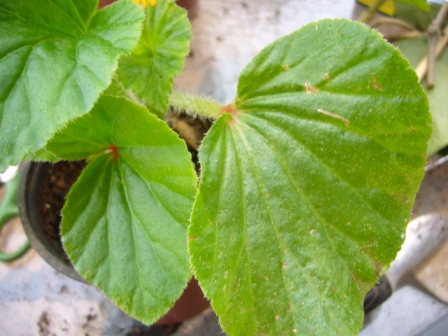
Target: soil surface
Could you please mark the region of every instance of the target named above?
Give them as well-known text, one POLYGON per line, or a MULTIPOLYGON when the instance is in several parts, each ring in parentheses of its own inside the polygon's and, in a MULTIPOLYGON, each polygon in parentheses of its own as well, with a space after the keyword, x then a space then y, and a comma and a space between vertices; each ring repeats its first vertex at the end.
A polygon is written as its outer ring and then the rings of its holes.
POLYGON ((213 123, 211 119, 193 117, 183 112, 177 114, 171 111, 166 114, 166 123, 186 142, 188 149, 192 156, 192 160, 195 166, 195 169, 198 176, 200 175, 200 168, 198 156, 198 149, 205 135, 211 127, 213 123))
POLYGON ((66 263, 71 264, 63 249, 61 241, 60 229, 61 217, 61 211, 65 202, 66 197, 71 187, 78 178, 86 164, 84 161, 61 161, 55 164, 45 164, 40 180, 41 186, 41 192, 38 201, 44 225, 44 230, 47 237, 57 252, 66 263))

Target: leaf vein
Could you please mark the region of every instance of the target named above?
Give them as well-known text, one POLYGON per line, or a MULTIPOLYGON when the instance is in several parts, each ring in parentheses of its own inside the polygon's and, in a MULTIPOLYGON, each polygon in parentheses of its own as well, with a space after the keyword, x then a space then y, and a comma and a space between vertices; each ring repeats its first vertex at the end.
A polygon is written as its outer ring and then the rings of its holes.
MULTIPOLYGON (((134 249, 134 254, 136 257, 134 261, 138 269, 138 274, 139 284, 138 288, 140 288, 147 293, 153 298, 155 298, 154 294, 151 292, 147 286, 145 286, 145 282, 143 279, 143 268, 140 264, 141 259, 139 256, 139 249, 137 248, 136 239, 135 224, 134 219, 140 226, 146 234, 148 239, 151 241, 153 240, 147 231, 141 220, 136 214, 132 207, 132 203, 130 199, 128 190, 127 189, 127 184, 125 180, 122 164, 118 163, 118 168, 119 168, 121 184, 122 184, 126 199, 128 208, 131 214, 131 221, 132 241, 132 245, 134 249)), ((154 252, 154 255, 159 264, 161 269, 162 269, 168 274, 167 270, 163 266, 163 264, 159 258, 158 254, 154 252)), ((152 246, 150 247, 154 250, 152 246)))
MULTIPOLYGON (((274 218, 272 207, 268 201, 269 195, 264 184, 262 179, 254 162, 250 147, 247 140, 243 134, 242 130, 238 129, 244 144, 245 144, 245 148, 251 163, 252 169, 256 175, 256 179, 263 196, 263 200, 267 210, 268 210, 270 220, 269 223, 274 230, 280 251, 282 255, 282 261, 285 261, 283 250, 289 251, 291 255, 296 261, 297 266, 301 266, 302 270, 304 268, 295 253, 289 249, 282 239, 274 218)), ((265 145, 270 149, 280 163, 288 178, 293 184, 295 184, 286 165, 281 158, 277 156, 276 152, 269 146, 267 141, 265 141, 265 145)), ((309 283, 313 288, 315 292, 319 294, 320 290, 315 286, 315 282, 306 271, 302 273, 309 279, 309 283)), ((283 269, 282 270, 283 276, 282 281, 284 285, 285 291, 288 296, 289 302, 292 302, 290 295, 289 297, 290 292, 286 288, 288 287, 285 280, 286 276, 283 269)), ((250 126, 246 124, 244 126, 257 133, 265 140, 263 136, 250 126)), ((300 315, 305 316, 305 313, 300 310, 296 310, 300 315)), ((303 196, 303 192, 296 186, 296 190, 303 196)), ((327 310, 323 309, 324 313, 329 316, 327 310)), ((315 212, 312 207, 309 208, 314 212, 315 212)), ((308 206, 309 202, 307 202, 308 206)))
MULTIPOLYGON (((325 218, 320 216, 307 196, 296 182, 286 163, 280 157, 267 139, 264 134, 261 133, 247 124, 244 125, 260 135, 265 140, 265 144, 269 147, 281 164, 286 174, 298 192, 306 202, 311 210, 319 221, 328 225, 330 224, 325 218)), ((300 142, 286 130, 271 122, 270 124, 279 129, 283 132, 289 134, 291 138, 295 140, 295 142, 303 148, 323 167, 334 176, 348 186, 352 191, 356 191, 355 188, 322 162, 310 149, 300 142)), ((324 225, 320 225, 327 239, 330 243, 333 249, 340 258, 341 263, 349 274, 353 277, 354 275, 352 271, 348 269, 343 257, 337 250, 333 242, 329 237, 328 233, 324 225)), ((352 237, 348 236, 346 232, 341 230, 337 225, 331 225, 331 226, 337 230, 348 239, 358 245, 358 242, 353 239, 352 237)), ((369 208, 381 217, 383 217, 381 213, 372 208, 368 203, 355 192, 356 197, 369 208)), ((363 254, 370 258, 372 257, 363 251, 363 254)))

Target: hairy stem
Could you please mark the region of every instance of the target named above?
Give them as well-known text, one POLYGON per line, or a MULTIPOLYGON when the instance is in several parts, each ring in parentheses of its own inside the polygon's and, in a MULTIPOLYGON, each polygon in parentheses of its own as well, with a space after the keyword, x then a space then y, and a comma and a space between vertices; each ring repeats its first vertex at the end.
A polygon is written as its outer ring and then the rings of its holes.
POLYGON ((222 105, 213 100, 209 98, 200 97, 196 95, 189 93, 177 91, 174 91, 169 98, 169 104, 176 113, 181 111, 193 116, 198 115, 209 118, 216 119, 222 114, 222 105))

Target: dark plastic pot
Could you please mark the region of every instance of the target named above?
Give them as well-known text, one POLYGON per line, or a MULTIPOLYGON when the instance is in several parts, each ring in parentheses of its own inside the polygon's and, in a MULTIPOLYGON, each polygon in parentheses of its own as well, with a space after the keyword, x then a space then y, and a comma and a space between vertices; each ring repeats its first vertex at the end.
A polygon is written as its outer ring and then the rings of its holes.
MULTIPOLYGON (((52 165, 48 163, 33 162, 25 164, 22 174, 19 190, 19 207, 22 224, 32 246, 45 261, 59 272, 81 282, 87 283, 76 271, 65 256, 60 239, 51 239, 45 229, 43 224, 44 220, 41 208, 42 206, 41 193, 44 181, 49 180, 46 176, 52 165)), ((171 309, 156 324, 161 325, 179 323, 185 320, 193 317, 199 314, 210 306, 209 302, 204 296, 198 284, 196 279, 192 278, 182 295, 171 309)))
POLYGON ((25 232, 32 246, 45 261, 59 272, 81 282, 86 282, 76 271, 70 263, 67 258, 63 258, 64 252, 62 247, 60 241, 55 241, 48 237, 43 224, 43 216, 39 204, 40 190, 42 190, 42 182, 45 174, 51 164, 49 163, 27 163, 24 167, 19 188, 19 208, 21 221, 25 232))

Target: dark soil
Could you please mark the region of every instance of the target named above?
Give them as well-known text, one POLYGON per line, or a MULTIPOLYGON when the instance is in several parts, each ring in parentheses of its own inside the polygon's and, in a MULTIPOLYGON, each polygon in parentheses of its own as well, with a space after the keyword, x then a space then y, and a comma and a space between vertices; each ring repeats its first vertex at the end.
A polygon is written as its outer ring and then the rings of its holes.
POLYGON ((86 165, 85 161, 61 161, 55 164, 45 164, 40 181, 42 190, 38 199, 38 204, 42 217, 44 225, 44 230, 47 238, 57 252, 66 263, 71 264, 62 247, 60 231, 61 215, 61 211, 65 202, 65 199, 71 187, 77 179, 86 165))
POLYGON ((180 138, 184 139, 190 152, 192 156, 192 160, 195 166, 195 169, 198 176, 200 175, 200 169, 198 157, 198 149, 205 135, 212 126, 212 121, 208 119, 195 118, 190 116, 185 113, 180 113, 168 112, 166 116, 166 122, 173 130, 179 134, 180 138))

